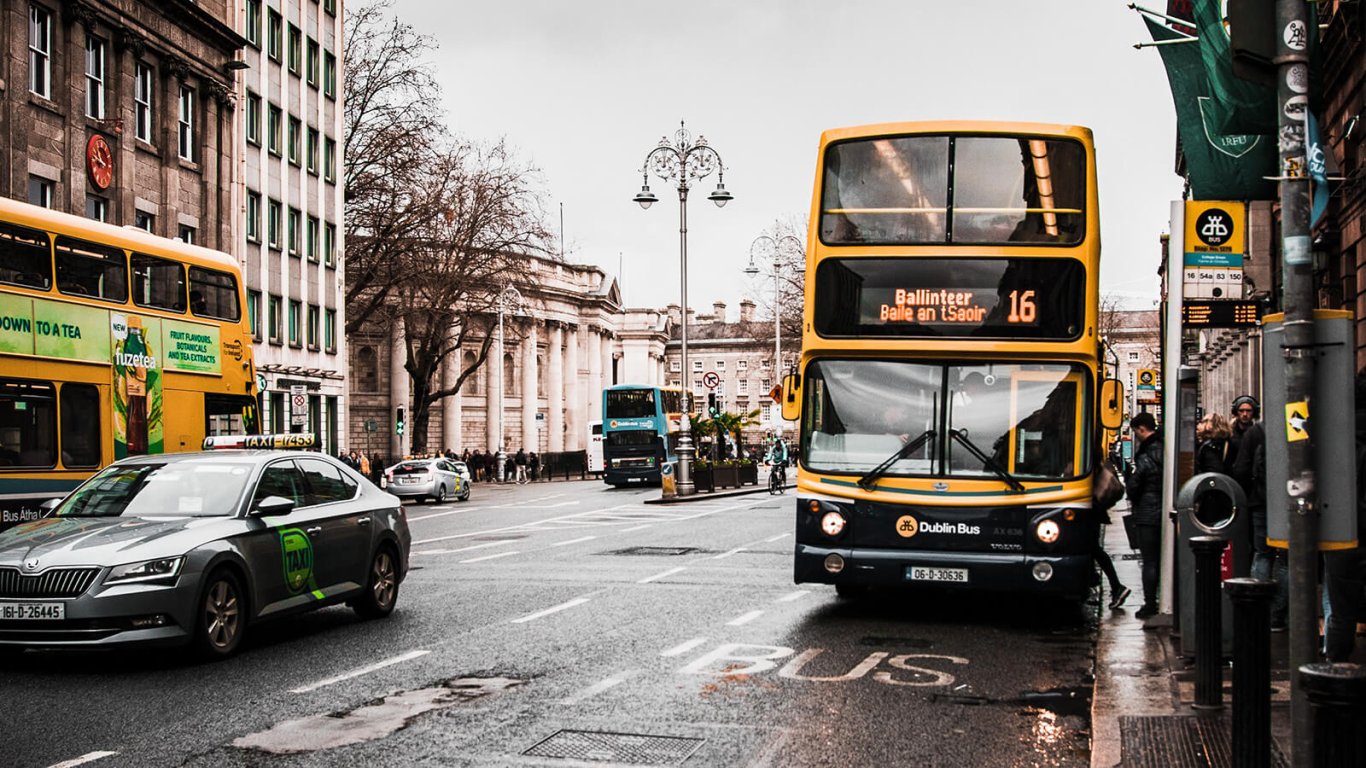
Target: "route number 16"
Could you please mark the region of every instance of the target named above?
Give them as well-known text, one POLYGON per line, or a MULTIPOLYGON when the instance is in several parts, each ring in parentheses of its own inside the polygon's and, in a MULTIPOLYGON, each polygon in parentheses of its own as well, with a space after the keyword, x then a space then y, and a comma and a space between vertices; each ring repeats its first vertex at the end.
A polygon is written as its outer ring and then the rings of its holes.
POLYGON ((1035 300, 1036 290, 1026 291, 1011 291, 1009 295, 1011 306, 1007 321, 1012 324, 1019 323, 1032 323, 1036 321, 1037 312, 1035 300))

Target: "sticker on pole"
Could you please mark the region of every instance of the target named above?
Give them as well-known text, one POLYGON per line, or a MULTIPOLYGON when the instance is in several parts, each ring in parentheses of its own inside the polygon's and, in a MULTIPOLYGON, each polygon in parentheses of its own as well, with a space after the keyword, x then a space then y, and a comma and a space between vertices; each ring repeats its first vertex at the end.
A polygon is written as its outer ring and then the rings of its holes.
POLYGON ((1287 442, 1294 442, 1308 439, 1307 424, 1309 416, 1308 403, 1303 401, 1285 404, 1287 442))

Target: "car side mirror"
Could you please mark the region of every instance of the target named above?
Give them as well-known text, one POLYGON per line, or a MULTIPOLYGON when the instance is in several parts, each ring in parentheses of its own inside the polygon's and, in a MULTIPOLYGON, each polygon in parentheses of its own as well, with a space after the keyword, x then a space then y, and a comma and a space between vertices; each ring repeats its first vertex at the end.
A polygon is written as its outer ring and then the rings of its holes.
POLYGON ((257 503, 252 513, 255 516, 272 516, 285 515, 292 511, 296 505, 293 500, 278 496, 268 496, 257 503))
POLYGON ((1102 382, 1099 401, 1099 415, 1103 428, 1110 430, 1118 430, 1122 424, 1123 418, 1123 411, 1124 391, 1122 382, 1117 379, 1107 379, 1102 382))
POLYGON ((62 498, 52 498, 44 501, 39 505, 39 509, 44 513, 49 513, 56 509, 62 502, 62 498))

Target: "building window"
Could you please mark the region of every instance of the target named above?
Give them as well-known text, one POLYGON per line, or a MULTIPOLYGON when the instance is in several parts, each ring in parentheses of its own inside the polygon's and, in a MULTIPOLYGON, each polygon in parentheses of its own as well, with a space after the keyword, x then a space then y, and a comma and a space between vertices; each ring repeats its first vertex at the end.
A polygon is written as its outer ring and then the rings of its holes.
POLYGON ((281 248, 280 230, 281 218, 281 204, 277 201, 272 199, 268 201, 267 218, 267 237, 268 243, 271 248, 277 249, 281 248))
POLYGON ((267 49, 267 53, 270 58, 277 62, 281 60, 283 20, 281 14, 272 9, 268 11, 267 49))
POLYGON ((52 208, 53 190, 54 183, 49 180, 35 176, 29 176, 28 200, 30 204, 46 208, 52 208))
POLYGON ((289 57, 288 68, 291 73, 298 75, 300 71, 302 55, 302 33, 300 29, 292 24, 289 24, 289 57))
POLYGON ((761 422, 766 423, 770 423, 773 421, 772 416, 772 404, 768 402, 761 403, 761 422))
POLYGON ((312 86, 316 88, 318 83, 320 64, 320 51, 319 44, 310 37, 307 42, 307 82, 312 86))
POLYGON ((703 361, 699 360, 693 360, 692 363, 692 368, 694 372, 701 372, 703 369, 703 361))
POLYGON ((178 118, 178 150, 180 158, 193 162, 195 158, 194 153, 194 93, 191 88, 183 86, 180 88, 178 118))
POLYGON ((291 299, 289 303, 288 328, 288 336, 290 345, 297 347, 302 346, 301 331, 301 320, 302 304, 300 301, 291 299))
POLYGON ((681 362, 678 360, 672 360, 670 363, 670 373, 677 373, 681 372, 681 362))
POLYGON ((282 128, 283 114, 281 108, 273 104, 268 107, 268 123, 267 127, 268 135, 268 148, 269 152, 277 156, 281 154, 282 138, 282 128))
POLYGON ((335 16, 336 14, 336 0, 324 0, 323 5, 327 14, 335 16))
POLYGON ((323 333, 324 347, 326 352, 336 354, 336 310, 328 309, 324 311, 323 326, 323 333))
POLYGON ((289 118, 288 139, 288 156, 289 162, 295 165, 299 165, 301 156, 302 124, 299 119, 292 116, 289 118))
POLYGON ((249 143, 260 146, 261 97, 248 90, 246 100, 246 138, 249 143))
POLYGON ((716 371, 721 371, 725 370, 726 364, 725 360, 717 360, 715 366, 716 371))
POLYGON ((50 98, 51 76, 51 45, 52 39, 51 14, 46 10, 36 5, 30 5, 29 34, 29 83, 30 91, 45 98, 50 98))
POLYGON ((152 116, 153 72, 151 67, 140 62, 135 65, 134 99, 135 105, 134 113, 136 139, 152 144, 152 116))
POLYGON ((741 378, 738 382, 738 395, 748 395, 748 379, 741 378))
POLYGON ((108 200, 94 195, 87 195, 86 200, 86 217, 97 221, 104 222, 108 221, 108 200))
POLYGON ((336 230, 334 225, 329 223, 324 225, 323 232, 323 242, 324 258, 326 266, 331 267, 335 266, 335 242, 336 230))
POLYGON ((298 256, 300 252, 300 245, 299 241, 300 235, 301 217, 302 215, 300 210, 295 208, 290 208, 288 214, 287 228, 288 248, 290 255, 298 256))
POLYGON ((335 183, 336 175, 336 142, 330 138, 324 139, 324 169, 325 179, 329 182, 335 183))
POLYGON ((320 222, 318 218, 310 216, 308 219, 306 237, 306 249, 308 259, 313 262, 317 262, 319 258, 318 245, 319 247, 319 232, 320 222))
POLYGON ((319 338, 320 310, 318 306, 311 305, 308 307, 307 322, 307 343, 309 348, 315 350, 319 348, 319 338))
POLYGON ((282 340, 281 325, 282 297, 274 295, 269 297, 268 318, 268 328, 270 341, 275 344, 280 344, 282 340))
POLYGON ((761 368, 766 369, 770 368, 772 362, 768 359, 761 360, 761 368))
POLYGON ((736 367, 737 371, 747 371, 748 365, 748 360, 742 359, 737 361, 736 367))
POLYGON ((135 210, 135 227, 151 233, 154 231, 155 221, 155 214, 140 210, 135 210))
POLYGON ((337 67, 336 56, 330 52, 325 52, 324 57, 324 93, 328 98, 335 99, 336 95, 337 75, 337 67))
POLYGON ((86 87, 86 116, 98 120, 103 120, 105 113, 105 93, 104 89, 105 73, 105 47, 103 42, 93 37, 87 36, 85 69, 86 87))
POLYGON ((247 304, 250 330, 255 341, 261 341, 260 305, 261 293, 258 291, 248 290, 247 304))
POLYGON ((766 378, 761 380, 761 387, 762 391, 767 392, 771 391, 771 380, 766 378))
POLYGON ((246 21, 245 25, 244 36, 253 46, 260 47, 260 37, 261 9, 260 0, 246 0, 245 6, 246 12, 246 21))
POLYGON ((247 191, 246 220, 246 236, 249 242, 259 242, 260 236, 260 208, 261 198, 258 192, 247 191))
POLYGON ((187 244, 192 245, 196 243, 196 236, 197 232, 195 228, 187 225, 179 225, 177 238, 187 244))
POLYGON ((319 146, 319 133, 317 129, 309 128, 308 131, 307 156, 307 170, 315 176, 318 172, 319 146))
POLYGON ((1128 362, 1138 362, 1140 359, 1140 352, 1132 351, 1128 353, 1128 362))

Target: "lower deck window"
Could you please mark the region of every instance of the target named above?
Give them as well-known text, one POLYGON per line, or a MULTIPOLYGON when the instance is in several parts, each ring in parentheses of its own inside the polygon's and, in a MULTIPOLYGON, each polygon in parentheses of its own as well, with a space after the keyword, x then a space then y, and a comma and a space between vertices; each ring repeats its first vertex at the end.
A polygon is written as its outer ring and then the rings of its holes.
POLYGON ((0 468, 47 468, 55 466, 57 450, 56 409, 56 391, 51 383, 6 379, 0 379, 0 468))
POLYGON ((99 390, 94 385, 67 383, 62 386, 60 398, 61 422, 61 452, 62 464, 68 468, 91 468, 99 466, 101 454, 100 413, 99 390))

